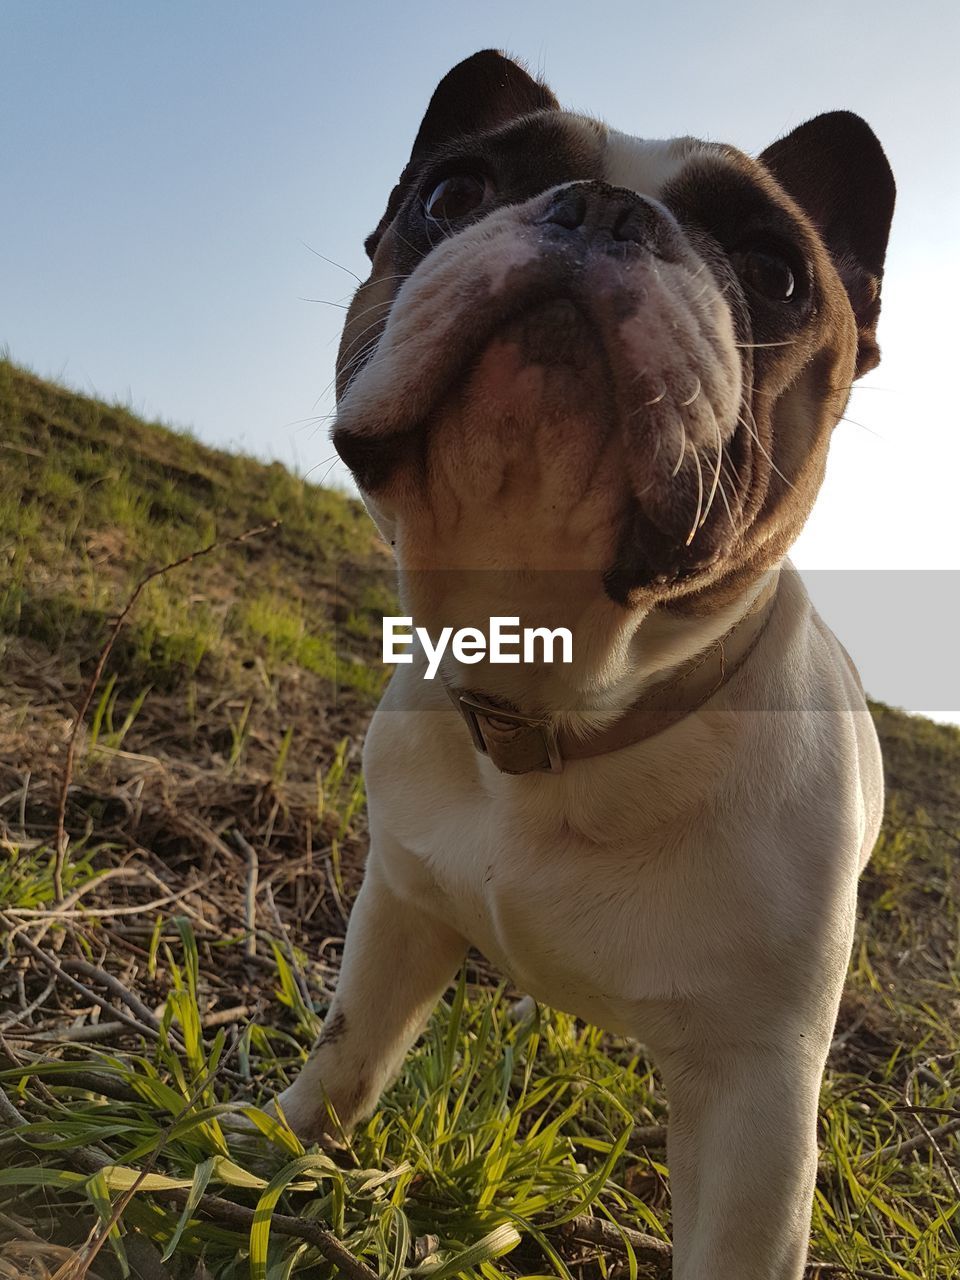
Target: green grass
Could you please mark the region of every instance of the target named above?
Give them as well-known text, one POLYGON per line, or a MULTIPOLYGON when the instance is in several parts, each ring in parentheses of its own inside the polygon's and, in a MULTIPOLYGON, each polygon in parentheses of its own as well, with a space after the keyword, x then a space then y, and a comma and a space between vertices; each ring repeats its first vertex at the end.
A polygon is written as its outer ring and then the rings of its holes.
MULTIPOLYGON (((251 1158, 248 1136, 235 1137, 221 1123, 235 1106, 236 1087, 215 1083, 217 1062, 271 1064, 266 1084, 276 1088, 291 1077, 316 1018, 299 1004, 289 967, 278 954, 277 999, 298 1013, 297 1035, 249 1022, 229 1056, 222 1035, 202 1041, 198 995, 201 955, 188 923, 175 920, 158 936, 157 958, 172 986, 153 1053, 98 1053, 87 1061, 106 1097, 70 1064, 45 1062, 0 1073, 13 1102, 28 1108, 42 1096, 38 1117, 20 1131, 20 1158, 0 1174, 0 1195, 14 1195, 18 1213, 51 1228, 68 1206, 106 1216, 110 1198, 131 1186, 133 1172, 160 1149, 158 1168, 124 1212, 123 1225, 175 1254, 176 1274, 190 1274, 196 1257, 221 1277, 312 1272, 311 1253, 287 1238, 268 1242, 269 1204, 329 1225, 357 1256, 366 1256, 379 1274, 500 1275, 490 1260, 528 1239, 549 1255, 557 1227, 588 1205, 608 1207, 662 1233, 656 1214, 613 1175, 629 1171, 623 1157, 636 1115, 643 1115, 651 1097, 649 1071, 641 1063, 609 1057, 600 1034, 560 1015, 514 1022, 500 992, 460 986, 433 1022, 378 1111, 336 1161, 318 1152, 308 1156, 292 1132, 251 1107, 246 1109, 270 1134, 251 1158), (253 1235, 185 1218, 149 1195, 168 1187, 200 1187, 265 1210, 262 1229, 253 1235), (65 1167, 75 1146, 97 1146, 117 1161, 94 1179, 65 1167), (414 1239, 436 1235, 429 1262, 410 1272, 407 1259, 414 1239), (169 1029, 182 1031, 183 1047, 170 1044, 169 1029)), ((123 1235, 110 1246, 123 1258, 123 1235)))
MULTIPOLYGON (((0 362, 0 822, 0 1087, 24 1122, 0 1131, 0 1277, 183 1280, 333 1276, 316 1246, 282 1231, 289 1222, 326 1227, 379 1276, 500 1277, 655 1275, 626 1242, 600 1251, 576 1235, 583 1216, 593 1214, 663 1241, 669 1238, 669 1171, 660 1139, 669 1108, 657 1073, 638 1047, 546 1009, 515 1020, 511 993, 474 956, 374 1115, 340 1151, 309 1150, 259 1108, 294 1076, 330 1001, 349 906, 359 886, 366 836, 359 744, 379 683, 371 620, 391 602, 378 573, 384 563, 358 505, 270 466, 206 449, 194 440, 49 384, 0 362), (144 572, 210 541, 280 516, 279 534, 222 550, 148 587, 120 638, 89 713, 67 806, 66 910, 54 911, 53 833, 66 733, 110 621, 144 572), (263 1132, 256 1138, 230 1124, 238 1108, 263 1132), (254 1214, 253 1225, 231 1221, 222 1204, 254 1214)), ((820 1106, 821 1157, 810 1255, 853 1277, 943 1280, 960 1277, 958 1133, 935 1134, 960 1116, 960 732, 875 705, 891 793, 884 830, 861 890, 860 923, 820 1106)))
POLYGON ((361 572, 385 564, 360 503, 305 482, 280 466, 207 448, 188 436, 138 419, 124 408, 97 402, 41 380, 0 358, 0 628, 58 647, 91 647, 102 636, 105 620, 145 573, 213 542, 277 519, 282 524, 268 537, 223 549, 214 566, 192 565, 150 584, 127 633, 122 676, 126 682, 170 681, 205 664, 220 679, 234 661, 258 651, 267 663, 294 661, 327 681, 369 698, 378 695, 383 683, 364 657, 372 641, 375 612, 350 600, 351 625, 334 631, 329 606, 336 575, 347 562, 361 572), (279 609, 267 625, 255 602, 267 600, 266 582, 279 609), (288 642, 290 627, 298 631, 293 653, 288 642))
MULTIPOLYGON (((198 1257, 214 1276, 327 1275, 313 1250, 287 1237, 267 1237, 271 1209, 325 1225, 381 1275, 535 1276, 580 1274, 564 1257, 563 1223, 588 1209, 665 1239, 669 1229, 664 1153, 630 1143, 633 1126, 660 1122, 667 1108, 655 1073, 634 1047, 553 1012, 514 1022, 502 991, 462 982, 440 1009, 375 1115, 337 1158, 304 1150, 292 1133, 249 1105, 246 1112, 270 1132, 256 1147, 222 1123, 240 1100, 261 1101, 290 1081, 319 1023, 292 975, 307 959, 274 945, 271 970, 261 981, 269 1010, 245 1022, 228 1045, 224 1032, 202 1034, 204 978, 232 963, 244 937, 198 941, 189 920, 157 913, 144 968, 168 987, 155 1042, 118 1049, 73 1050, 64 1059, 28 1058, 0 1072, 0 1083, 30 1122, 0 1147, 8 1166, 0 1172, 0 1207, 41 1234, 63 1238, 65 1222, 95 1224, 157 1152, 150 1177, 132 1197, 109 1247, 122 1271, 125 1239, 142 1238, 166 1255, 170 1276, 191 1276, 198 1257), (163 1201, 169 1187, 193 1187, 246 1205, 262 1215, 259 1231, 231 1229, 163 1201), (71 1151, 92 1145, 108 1157, 109 1170, 96 1178, 71 1166, 71 1151), (429 1237, 430 1257, 413 1266, 412 1242, 429 1237), (235 1072, 233 1081, 218 1078, 218 1066, 235 1072)), ((956 1115, 956 1031, 921 995, 909 1001, 881 992, 896 1018, 921 1028, 914 1042, 878 1050, 854 1072, 837 1067, 827 1074, 821 1106, 822 1167, 814 1214, 813 1255, 860 1271, 923 1280, 958 1275, 958 1207, 932 1147, 910 1157, 876 1154, 915 1130, 904 1097, 924 1107, 929 1126, 956 1115)), ((36 910, 52 900, 46 849, 11 863, 0 883, 0 902, 36 910)), ((872 1003, 878 983, 871 953, 878 944, 868 921, 863 926, 850 980, 855 997, 872 1003)), ((102 852, 90 845, 73 868, 67 892, 93 886, 102 852)), ((109 927, 91 904, 81 935, 94 950, 99 926, 109 927)), ((886 840, 880 850, 881 875, 892 872, 886 840)), ((93 1273, 114 1274, 102 1258, 93 1273)))

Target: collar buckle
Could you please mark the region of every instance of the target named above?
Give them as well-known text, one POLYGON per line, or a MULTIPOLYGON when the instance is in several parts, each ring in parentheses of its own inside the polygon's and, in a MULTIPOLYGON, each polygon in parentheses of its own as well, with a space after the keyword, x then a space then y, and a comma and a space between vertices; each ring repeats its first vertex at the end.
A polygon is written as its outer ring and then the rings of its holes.
POLYGON ((502 773, 519 774, 537 771, 557 774, 563 770, 563 761, 555 729, 546 719, 529 716, 494 704, 472 695, 460 694, 456 699, 458 707, 469 729, 476 749, 487 756, 502 773))

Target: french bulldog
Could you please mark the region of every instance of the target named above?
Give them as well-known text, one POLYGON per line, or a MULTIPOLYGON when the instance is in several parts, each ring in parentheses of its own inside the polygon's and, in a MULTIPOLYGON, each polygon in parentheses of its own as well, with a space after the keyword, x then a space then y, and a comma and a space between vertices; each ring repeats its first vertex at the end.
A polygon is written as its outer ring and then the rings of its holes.
POLYGON ((865 121, 843 110, 815 117, 752 158, 733 146, 687 137, 648 141, 560 107, 552 91, 498 51, 482 51, 460 63, 438 85, 382 219, 365 243, 372 264, 348 311, 338 358, 336 446, 397 560, 404 612, 430 633, 506 614, 533 626, 566 626, 573 638, 571 662, 495 663, 444 652, 437 680, 426 680, 423 656, 398 668, 368 730, 364 751, 371 842, 364 880, 349 921, 338 987, 317 1046, 279 1104, 293 1128, 309 1139, 368 1116, 473 944, 534 998, 645 1045, 660 1068, 668 1096, 674 1280, 796 1280, 804 1270, 817 1160, 817 1097, 853 939, 857 880, 878 834, 883 798, 880 750, 856 672, 785 559, 821 485, 831 434, 856 378, 876 366, 880 283, 896 188, 883 150, 865 121))

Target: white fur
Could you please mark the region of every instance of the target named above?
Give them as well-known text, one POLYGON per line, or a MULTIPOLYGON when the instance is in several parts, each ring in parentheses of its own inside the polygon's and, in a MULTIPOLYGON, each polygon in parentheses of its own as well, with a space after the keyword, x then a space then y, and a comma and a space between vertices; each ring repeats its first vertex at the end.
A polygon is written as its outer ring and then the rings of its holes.
MULTIPOLYGON (((660 1064, 670 1100, 669 1164, 674 1226, 674 1280, 799 1280, 804 1265, 816 1166, 816 1102, 853 935, 857 876, 880 828, 882 779, 877 741, 861 691, 838 644, 817 617, 795 572, 782 571, 772 620, 745 664, 704 708, 650 739, 614 753, 567 763, 561 775, 504 776, 477 751, 439 682, 425 682, 418 665, 400 667, 370 726, 364 752, 372 840, 365 879, 350 920, 340 980, 323 1038, 280 1104, 297 1131, 315 1137, 328 1128, 328 1102, 347 1127, 372 1109, 472 942, 535 998, 643 1042, 660 1064)), ((620 607, 605 596, 598 566, 607 563, 622 503, 623 445, 558 414, 542 436, 532 415, 518 452, 480 392, 472 407, 440 411, 433 429, 431 478, 415 496, 370 504, 396 546, 401 567, 454 569, 407 583, 407 613, 460 627, 496 613, 519 615, 522 625, 571 626, 576 660, 572 668, 444 667, 450 681, 536 706, 587 729, 619 713, 648 681, 705 648, 749 608, 760 582, 718 615, 693 621, 620 607), (468 570, 519 564, 521 575, 494 580, 468 570)), ((444 245, 406 282, 386 328, 382 350, 346 397, 345 417, 383 420, 392 399, 401 418, 417 412, 423 360, 457 332, 458 254, 472 244, 492 282, 507 280, 494 266, 527 254, 531 241, 523 206, 511 206, 444 245), (453 299, 446 308, 430 304, 438 289, 453 299)), ((635 188, 659 188, 682 152, 613 137, 607 176, 635 188)), ((689 366, 717 379, 719 403, 738 400, 733 348, 720 363, 689 366)), ((663 296, 684 296, 680 269, 663 296)))
POLYGON ((611 184, 649 196, 657 197, 668 182, 679 174, 693 150, 704 150, 703 144, 694 139, 684 138, 666 140, 642 139, 608 128, 605 137, 603 168, 605 180, 611 184))
POLYGON ((882 775, 873 725, 838 645, 818 620, 795 573, 784 576, 773 620, 747 664, 709 707, 659 736, 610 755, 568 764, 561 775, 503 776, 476 751, 440 687, 426 685, 412 667, 398 672, 370 727, 363 759, 370 798, 371 850, 364 885, 351 918, 340 984, 330 1017, 343 1013, 347 1030, 327 1049, 322 1045, 280 1101, 298 1131, 317 1134, 324 1126, 326 1097, 348 1125, 371 1109, 472 942, 537 999, 639 1040, 651 1050, 663 1072, 671 1104, 670 1166, 677 1280, 795 1280, 803 1269, 816 1164, 816 1100, 852 940, 857 876, 875 841, 882 808, 882 775), (790 710, 759 710, 775 698, 790 710))

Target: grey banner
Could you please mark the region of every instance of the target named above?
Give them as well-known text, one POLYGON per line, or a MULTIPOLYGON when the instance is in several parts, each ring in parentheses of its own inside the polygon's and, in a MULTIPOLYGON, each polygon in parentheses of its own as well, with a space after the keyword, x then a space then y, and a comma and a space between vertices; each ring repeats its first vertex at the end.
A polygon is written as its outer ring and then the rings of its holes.
MULTIPOLYGON (((814 606, 850 654, 869 696, 908 711, 960 722, 960 664, 957 659, 960 612, 960 571, 817 571, 798 573, 814 606)), ((596 588, 595 576, 553 570, 524 575, 489 570, 398 572, 390 567, 378 572, 341 563, 337 574, 338 616, 350 618, 348 626, 338 622, 336 640, 338 663, 356 662, 361 647, 367 664, 379 662, 382 618, 389 615, 413 615, 415 624, 419 621, 412 601, 429 595, 436 603, 429 632, 434 636, 437 621, 455 626, 482 625, 493 614, 523 615, 522 594, 516 587, 521 577, 541 600, 554 594, 558 599, 596 588), (443 613, 446 599, 452 599, 449 618, 443 613)), ((542 625, 542 615, 521 618, 521 625, 542 625)), ((811 705, 821 702, 816 688, 809 694, 811 705)))

